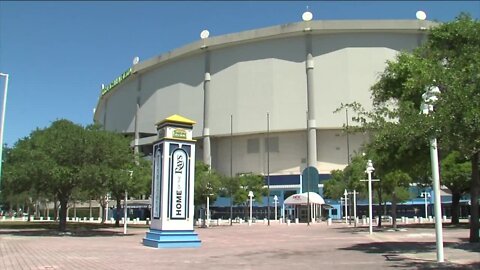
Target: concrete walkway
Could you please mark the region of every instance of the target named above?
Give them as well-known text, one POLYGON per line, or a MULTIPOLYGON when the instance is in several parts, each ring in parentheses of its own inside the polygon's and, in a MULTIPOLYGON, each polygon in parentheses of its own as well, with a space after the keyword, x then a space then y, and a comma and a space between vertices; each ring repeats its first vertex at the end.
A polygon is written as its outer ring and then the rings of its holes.
POLYGON ((141 242, 147 229, 129 229, 129 235, 122 235, 122 228, 90 231, 77 231, 69 235, 59 236, 56 232, 41 230, 0 230, 0 269, 8 270, 13 269, 181 269, 197 270, 202 269, 270 269, 274 270, 311 269, 370 269, 480 269, 480 245, 467 243, 468 229, 444 229, 445 251, 446 263, 440 265, 435 262, 435 237, 433 228, 417 228, 411 227, 401 231, 375 231, 373 235, 369 235, 367 227, 355 228, 342 224, 335 224, 327 227, 325 223, 308 226, 304 224, 278 224, 273 221, 270 227, 263 224, 224 226, 196 229, 202 242, 202 247, 193 249, 156 249, 143 246, 141 242))

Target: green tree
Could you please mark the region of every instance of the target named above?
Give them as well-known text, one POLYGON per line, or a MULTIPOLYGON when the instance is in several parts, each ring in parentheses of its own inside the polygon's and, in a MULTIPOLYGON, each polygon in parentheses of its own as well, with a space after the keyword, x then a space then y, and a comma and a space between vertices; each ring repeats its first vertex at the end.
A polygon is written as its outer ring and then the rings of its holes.
POLYGON ((468 190, 470 185, 471 177, 471 166, 470 162, 466 161, 465 157, 462 157, 458 151, 453 151, 444 158, 441 163, 441 169, 442 183, 449 188, 452 193, 452 204, 451 208, 452 214, 452 218, 451 220, 452 224, 459 224, 459 219, 460 199, 468 190))
POLYGON ((263 197, 267 195, 267 189, 265 186, 265 181, 264 176, 260 175, 252 174, 243 174, 233 179, 233 183, 229 183, 230 187, 233 192, 233 204, 238 205, 243 205, 244 207, 245 217, 247 214, 247 209, 249 199, 248 195, 249 191, 253 191, 254 199, 261 204, 263 197))
MULTIPOLYGON (((365 179, 366 175, 365 171, 366 159, 361 155, 355 155, 352 159, 351 163, 342 170, 337 170, 331 171, 332 178, 325 182, 324 187, 324 194, 327 198, 331 198, 333 199, 343 197, 345 190, 352 191, 354 190, 361 193, 365 191, 365 184, 359 180, 365 179)), ((359 197, 363 197, 362 193, 359 197)))
POLYGON ((231 198, 230 199, 230 225, 233 225, 233 206, 235 203, 233 199, 233 194, 237 193, 240 188, 240 184, 237 177, 233 177, 223 176, 220 179, 221 183, 220 184, 219 192, 220 196, 227 197, 231 198))
MULTIPOLYGON (((83 177, 88 180, 88 185, 82 188, 88 192, 89 196, 98 200, 104 210, 106 205, 107 193, 109 193, 111 197, 116 203, 116 211, 117 213, 115 222, 116 226, 120 226, 122 202, 125 197, 125 191, 130 196, 136 197, 140 195, 149 194, 151 183, 151 164, 150 162, 135 155, 130 146, 130 138, 123 136, 123 135, 103 130, 98 126, 90 126, 86 128, 89 134, 88 162, 83 172, 83 177)), ((106 219, 105 212, 102 216, 102 221, 106 219)))
POLYGON ((396 120, 392 124, 399 126, 399 134, 403 134, 404 141, 402 145, 411 145, 406 148, 419 153, 424 153, 423 147, 430 138, 435 137, 439 139, 441 149, 449 151, 454 150, 458 151, 470 160, 472 170, 470 190, 471 206, 470 242, 479 242, 479 212, 478 199, 480 188, 479 162, 480 148, 480 81, 480 23, 465 14, 460 14, 454 21, 442 24, 432 29, 427 42, 411 53, 406 52, 402 53, 393 61, 389 62, 378 83, 372 88, 375 108, 377 112, 383 110, 384 121, 396 120), (424 90, 436 84, 442 92, 435 106, 433 116, 418 115, 418 111, 424 90))
POLYGON ((48 128, 35 130, 27 137, 18 141, 10 152, 5 168, 9 184, 16 193, 27 192, 32 200, 42 197, 53 198, 54 202, 59 201, 60 206, 59 221, 59 230, 64 231, 66 227, 67 206, 73 195, 78 196, 86 193, 91 195, 109 190, 115 195, 115 200, 127 190, 135 194, 139 192, 146 186, 145 173, 134 173, 143 170, 134 164, 135 158, 129 146, 129 140, 121 135, 84 127, 75 124, 67 120, 57 120, 48 128), (130 171, 134 172, 130 178, 130 171))
POLYGON ((344 191, 347 187, 347 183, 345 175, 343 170, 334 170, 332 171, 331 172, 331 178, 324 183, 324 188, 323 193, 326 198, 337 199, 342 197, 344 193, 344 191))
POLYGON ((197 162, 195 165, 195 178, 194 199, 194 203, 196 206, 206 204, 206 199, 208 195, 209 197, 210 203, 214 203, 217 198, 219 194, 219 190, 222 184, 220 175, 213 170, 206 164, 202 162, 197 162))
POLYGON ((396 216, 397 218, 396 211, 397 202, 405 201, 409 198, 409 194, 408 190, 409 184, 411 181, 411 177, 406 173, 400 170, 396 170, 386 174, 382 179, 382 189, 385 193, 390 195, 389 198, 392 204, 391 209, 393 223, 392 225, 394 229, 397 229, 396 216))

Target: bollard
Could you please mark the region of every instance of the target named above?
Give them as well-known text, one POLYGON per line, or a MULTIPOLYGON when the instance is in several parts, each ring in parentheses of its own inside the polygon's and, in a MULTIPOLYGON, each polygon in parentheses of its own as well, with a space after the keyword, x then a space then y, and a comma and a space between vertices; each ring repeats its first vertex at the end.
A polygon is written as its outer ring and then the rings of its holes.
MULTIPOLYGON (((42 220, 44 219, 42 215, 40 218, 40 221, 44 221, 42 220)), ((12 219, 13 221, 13 216, 12 219)))
POLYGON ((298 224, 299 223, 299 219, 297 218, 295 218, 295 224, 298 224))
POLYGON ((447 216, 444 215, 443 218, 443 222, 447 222, 447 216))
POLYGON ((418 223, 418 221, 419 221, 417 216, 414 216, 413 221, 414 219, 414 223, 418 223))
POLYGON ((146 225, 149 225, 150 223, 150 218, 146 218, 146 225))
POLYGON ((288 219, 287 220, 287 226, 290 226, 291 221, 288 219))
POLYGON ((332 220, 333 219, 329 218, 327 220, 327 224, 329 227, 332 223, 332 220))
POLYGON ((222 220, 223 219, 219 218, 217 220, 217 226, 220 226, 222 222, 222 220))
POLYGON ((409 224, 409 218, 407 216, 405 219, 405 224, 409 224))
POLYGON ((252 224, 252 220, 249 219, 248 222, 248 226, 251 226, 252 224))
POLYGON ((47 221, 50 221, 51 219, 49 215, 47 218, 47 221))
POLYGON ((6 216, 3 216, 2 219, 4 222, 6 220, 6 216))
POLYGON ((424 218, 422 217, 420 217, 419 220, 420 223, 424 223, 424 218))

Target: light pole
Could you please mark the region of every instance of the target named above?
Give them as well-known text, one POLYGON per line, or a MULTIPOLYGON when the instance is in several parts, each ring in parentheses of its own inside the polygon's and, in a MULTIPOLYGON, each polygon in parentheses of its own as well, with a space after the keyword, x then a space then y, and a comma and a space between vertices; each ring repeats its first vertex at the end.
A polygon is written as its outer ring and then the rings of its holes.
MULTIPOLYGON (((344 198, 342 197, 340 197, 340 209, 339 214, 340 212, 341 214, 341 210, 343 206, 343 202, 344 198)), ((342 217, 340 213, 340 216, 339 216, 341 220, 342 217)))
MULTIPOLYGON (((124 228, 123 233, 126 234, 127 234, 127 208, 128 206, 127 201, 128 195, 127 190, 125 190, 124 207, 124 228)), ((127 170, 127 171, 129 174, 130 179, 132 179, 133 175, 133 170, 127 170)))
MULTIPOLYGON (((440 188, 439 171, 438 158, 437 141, 435 136, 430 139, 430 150, 431 160, 432 176, 433 186, 435 226, 436 232, 437 262, 444 262, 443 241, 442 225, 441 214, 441 205, 440 188)), ((421 105, 421 109, 423 114, 427 115, 434 111, 433 105, 438 99, 437 95, 441 93, 437 86, 433 86, 428 88, 422 96, 423 101, 421 105)))
POLYGON ((274 216, 276 222, 277 220, 277 212, 278 196, 276 195, 275 194, 273 199, 274 201, 274 206, 275 214, 274 216))
POLYGON ((424 198, 425 208, 425 219, 429 218, 428 217, 428 199, 430 196, 431 195, 427 192, 422 192, 420 196, 424 198))
POLYGON ((105 213, 105 223, 109 222, 108 221, 108 217, 109 203, 109 195, 107 192, 106 196, 106 200, 105 213))
POLYGON ((353 212, 354 222, 354 226, 357 227, 357 216, 356 209, 357 211, 356 200, 356 194, 358 194, 354 188, 353 192, 348 192, 348 194, 353 194, 353 212))
POLYGON ((127 201, 128 195, 127 190, 125 190, 124 207, 124 229, 123 233, 126 234, 127 234, 127 201))
POLYGON ((0 76, 4 76, 5 77, 4 88, 2 111, 0 121, 0 129, 1 127, 0 134, 0 187, 1 185, 2 170, 3 156, 3 143, 4 127, 5 119, 6 105, 8 89, 9 75, 9 74, 4 73, 0 73, 0 76))
POLYGON ((249 216, 250 216, 249 220, 249 224, 251 224, 252 220, 252 202, 254 195, 252 191, 249 191, 248 194, 250 205, 250 211, 249 216))
POLYGON ((205 220, 205 226, 203 227, 209 227, 210 221, 209 223, 210 217, 210 203, 209 196, 214 195, 211 192, 211 188, 212 190, 210 183, 207 183, 206 192, 207 190, 206 197, 206 216, 204 222, 205 220))
POLYGON ((348 223, 348 214, 347 210, 349 209, 347 209, 348 203, 347 204, 348 200, 348 193, 346 189, 345 188, 344 195, 344 199, 345 215, 345 221, 347 225, 348 223))
POLYGON ((373 164, 371 160, 368 160, 367 164, 366 171, 368 175, 368 180, 369 206, 369 234, 371 234, 373 233, 372 222, 372 173, 375 169, 374 170, 373 164))

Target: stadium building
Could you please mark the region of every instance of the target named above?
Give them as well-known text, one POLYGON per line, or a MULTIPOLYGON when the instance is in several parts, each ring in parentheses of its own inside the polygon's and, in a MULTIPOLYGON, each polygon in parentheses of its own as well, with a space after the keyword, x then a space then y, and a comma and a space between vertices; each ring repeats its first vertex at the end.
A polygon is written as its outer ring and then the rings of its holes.
POLYGON ((280 204, 288 195, 300 192, 302 171, 309 165, 318 168, 321 181, 329 178, 331 170, 345 168, 349 158, 369 137, 364 134, 346 135, 342 130, 348 123, 348 110, 333 113, 344 103, 358 102, 368 110, 371 106, 370 87, 375 83, 386 66, 386 61, 391 60, 401 51, 410 51, 426 40, 427 29, 437 24, 429 21, 415 20, 344 20, 339 21, 306 21, 212 37, 203 32, 202 38, 195 42, 145 61, 134 61, 134 65, 110 84, 103 87, 94 115, 94 121, 109 130, 134 135, 133 145, 139 151, 147 155, 152 152, 152 144, 157 137, 155 124, 172 115, 177 114, 196 121, 193 134, 197 141, 197 160, 202 160, 223 175, 250 173, 257 173, 270 176, 272 196, 278 195, 280 204))

